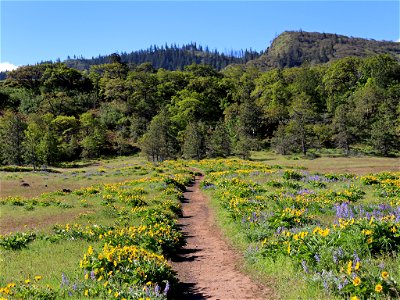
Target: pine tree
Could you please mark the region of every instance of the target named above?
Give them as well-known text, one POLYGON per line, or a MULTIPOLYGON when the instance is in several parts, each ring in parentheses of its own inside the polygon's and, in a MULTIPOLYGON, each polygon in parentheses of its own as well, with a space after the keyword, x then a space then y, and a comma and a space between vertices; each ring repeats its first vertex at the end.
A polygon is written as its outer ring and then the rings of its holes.
POLYGON ((204 126, 200 123, 191 122, 187 126, 184 132, 184 141, 182 149, 183 153, 183 157, 186 159, 195 159, 200 160, 204 156, 205 152, 204 130, 204 126))
POLYGON ((0 152, 0 156, 3 162, 7 164, 11 164, 22 165, 24 160, 23 157, 24 149, 23 145, 24 135, 24 131, 26 127, 26 124, 22 115, 19 113, 8 111, 0 118, 0 137, 1 143, 0 152))
POLYGON ((207 156, 210 157, 227 157, 231 152, 231 147, 230 138, 228 132, 224 123, 223 122, 219 122, 215 127, 210 136, 207 142, 207 156))
POLYGON ((178 150, 178 144, 175 135, 172 130, 172 125, 168 111, 164 110, 157 115, 153 118, 150 124, 147 132, 145 133, 140 141, 140 145, 141 149, 147 156, 151 161, 156 162, 162 161, 166 159, 174 158, 178 150))

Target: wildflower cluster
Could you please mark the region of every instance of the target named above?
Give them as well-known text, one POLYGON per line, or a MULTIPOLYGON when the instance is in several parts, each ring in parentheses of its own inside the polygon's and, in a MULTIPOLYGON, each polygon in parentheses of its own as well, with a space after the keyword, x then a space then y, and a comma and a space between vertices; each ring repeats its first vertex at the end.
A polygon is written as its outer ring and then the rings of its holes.
MULTIPOLYGON (((83 188, 67 193, 47 193, 38 197, 50 203, 57 201, 69 206, 69 202, 59 199, 68 195, 67 199, 80 203, 82 207, 93 207, 94 214, 101 212, 108 218, 104 225, 97 224, 90 219, 89 223, 76 223, 53 226, 53 234, 47 235, 40 233, 40 237, 52 242, 61 240, 70 242, 82 240, 92 243, 80 262, 81 272, 69 278, 63 272, 60 289, 50 290, 31 281, 10 283, 1 289, 0 293, 7 299, 51 299, 60 298, 144 299, 166 299, 177 283, 176 276, 166 258, 184 244, 184 238, 177 224, 177 218, 181 213, 181 201, 186 185, 193 181, 193 173, 179 162, 167 162, 154 168, 151 164, 145 168, 148 172, 150 168, 153 173, 146 172, 147 176, 118 183, 97 185, 83 188)), ((0 245, 11 250, 23 247, 36 238, 36 234, 24 233, 17 233, 0 237, 0 245)), ((20 201, 24 206, 26 199, 17 198, 9 201, 20 201)))
POLYGON ((203 187, 228 211, 231 218, 235 221, 249 241, 249 249, 246 255, 255 262, 266 258, 275 260, 281 257, 289 257, 310 282, 319 282, 327 294, 347 298, 356 297, 361 298, 398 297, 400 290, 395 278, 388 274, 393 274, 393 265, 388 270, 379 267, 387 257, 396 257, 400 249, 400 202, 396 202, 400 194, 398 187, 399 173, 385 173, 358 178, 351 174, 310 174, 306 171, 289 169, 285 170, 263 172, 249 171, 255 163, 229 160, 225 168, 218 163, 206 161, 196 164, 208 171, 203 187), (372 185, 374 195, 379 195, 381 204, 362 201, 366 193, 365 185, 372 185))
POLYGON ((0 247, 7 250, 18 250, 27 247, 28 244, 36 239, 36 234, 33 232, 15 232, 17 233, 12 233, 5 235, 0 235, 0 247))

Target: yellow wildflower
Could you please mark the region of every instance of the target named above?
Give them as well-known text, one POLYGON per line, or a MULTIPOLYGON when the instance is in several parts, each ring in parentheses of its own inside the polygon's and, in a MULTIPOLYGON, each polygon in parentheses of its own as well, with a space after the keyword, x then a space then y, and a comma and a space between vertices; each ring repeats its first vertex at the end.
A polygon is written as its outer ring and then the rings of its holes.
POLYGON ((89 291, 87 288, 84 292, 84 295, 87 296, 89 295, 89 291))
POLYGON ((361 265, 360 262, 357 262, 355 266, 354 270, 358 271, 359 270, 361 265))
POLYGON ((381 274, 381 275, 383 279, 387 279, 389 277, 389 273, 385 271, 384 270, 381 274))
POLYGON ((377 284, 375 287, 375 291, 379 293, 381 292, 383 288, 381 284, 377 284))
POLYGON ((350 297, 350 300, 359 300, 359 297, 357 296, 354 296, 350 297))
POLYGON ((361 283, 361 279, 358 277, 356 277, 353 281, 353 285, 356 286, 357 286, 361 283))
POLYGON ((347 274, 350 275, 352 270, 352 261, 349 261, 347 265, 347 274))

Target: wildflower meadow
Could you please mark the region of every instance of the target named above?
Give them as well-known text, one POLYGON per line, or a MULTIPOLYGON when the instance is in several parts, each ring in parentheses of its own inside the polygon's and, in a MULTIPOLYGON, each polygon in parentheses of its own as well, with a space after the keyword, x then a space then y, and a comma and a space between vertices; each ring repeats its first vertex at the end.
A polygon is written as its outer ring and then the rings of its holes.
POLYGON ((268 166, 263 163, 235 160, 209 160, 200 162, 196 165, 206 172, 203 188, 213 200, 224 221, 225 226, 230 227, 231 238, 242 240, 242 248, 249 264, 261 274, 273 279, 283 298, 333 298, 356 299, 383 299, 400 297, 400 288, 398 284, 400 271, 398 254, 400 246, 400 172, 386 172, 361 176, 353 174, 312 173, 300 168, 284 168, 280 166, 268 166))

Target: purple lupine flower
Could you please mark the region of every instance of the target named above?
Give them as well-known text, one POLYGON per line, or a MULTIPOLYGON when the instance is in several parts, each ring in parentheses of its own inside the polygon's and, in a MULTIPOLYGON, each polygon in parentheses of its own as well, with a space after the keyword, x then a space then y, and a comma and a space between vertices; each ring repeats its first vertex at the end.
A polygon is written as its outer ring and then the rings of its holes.
POLYGON ((166 295, 167 295, 170 288, 169 280, 168 282, 167 280, 166 284, 163 294, 166 295))
POLYGON ((329 290, 329 286, 326 280, 324 280, 323 283, 324 288, 327 292, 329 290))
POLYGON ((348 202, 343 202, 341 203, 334 206, 334 207, 336 211, 336 218, 339 219, 350 219, 354 217, 354 214, 352 209, 348 202))
POLYGON ((75 282, 72 286, 73 291, 76 291, 78 287, 76 283, 75 282))
POLYGON ((64 272, 62 272, 62 276, 61 287, 63 286, 67 286, 69 285, 69 281, 67 277, 64 272))
POLYGON ((316 193, 312 190, 310 190, 306 188, 304 189, 302 189, 298 191, 297 192, 298 195, 315 194, 316 193))
POLYGON ((317 263, 320 263, 320 256, 317 254, 315 254, 314 257, 317 263))
POLYGON ((355 267, 357 263, 361 261, 356 251, 354 251, 353 258, 353 267, 355 267))
POLYGON ((93 270, 90 272, 90 278, 93 280, 97 279, 96 278, 95 273, 93 270))
POLYGON ((385 269, 385 265, 384 262, 381 262, 379 265, 379 267, 381 270, 385 269))
POLYGON ((336 264, 338 264, 339 260, 337 255, 334 251, 333 256, 333 262, 336 264))
POLYGON ((301 263, 303 268, 303 269, 305 273, 309 273, 309 270, 306 264, 306 261, 304 260, 303 259, 301 263))
POLYGON ((157 284, 154 289, 154 290, 156 294, 156 296, 159 296, 161 289, 161 287, 157 284))
POLYGON ((254 223, 257 221, 257 216, 256 212, 252 212, 251 219, 250 221, 254 223))

